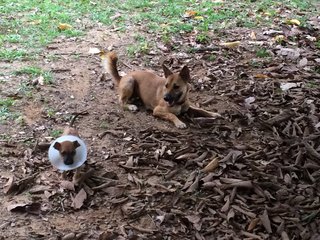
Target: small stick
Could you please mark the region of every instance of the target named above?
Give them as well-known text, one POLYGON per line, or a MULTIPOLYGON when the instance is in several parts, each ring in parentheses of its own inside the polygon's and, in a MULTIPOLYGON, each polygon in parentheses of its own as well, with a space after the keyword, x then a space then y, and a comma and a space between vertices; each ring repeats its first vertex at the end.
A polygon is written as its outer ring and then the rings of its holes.
POLYGON ((69 124, 70 128, 71 127, 73 126, 75 121, 78 116, 83 115, 88 115, 89 114, 87 110, 85 110, 81 112, 76 112, 72 114, 73 116, 69 124))
POLYGON ((320 163, 320 153, 317 152, 309 143, 305 142, 304 141, 305 148, 307 152, 307 153, 311 158, 319 163, 320 163))

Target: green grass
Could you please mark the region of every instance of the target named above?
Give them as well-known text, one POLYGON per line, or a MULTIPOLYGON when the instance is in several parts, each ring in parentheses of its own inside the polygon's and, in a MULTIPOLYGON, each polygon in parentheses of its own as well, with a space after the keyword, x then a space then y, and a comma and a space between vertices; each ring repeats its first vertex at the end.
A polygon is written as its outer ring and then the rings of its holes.
POLYGON ((32 79, 42 76, 45 84, 51 84, 53 81, 53 76, 51 72, 50 71, 46 71, 38 67, 30 66, 29 67, 25 67, 16 71, 13 72, 13 74, 18 75, 30 75, 32 79))
POLYGON ((11 98, 0 98, 0 122, 2 122, 9 119, 14 118, 16 114, 14 114, 10 111, 10 107, 14 106, 15 100, 11 98))
POLYGON ((54 138, 56 138, 60 137, 63 132, 62 130, 53 130, 50 132, 50 136, 54 138))
POLYGON ((320 86, 320 83, 315 81, 310 81, 308 82, 307 82, 306 86, 310 88, 316 89, 317 88, 320 86))
POLYGON ((212 62, 216 60, 217 58, 218 57, 214 54, 210 54, 210 57, 209 55, 208 60, 212 62))
POLYGON ((198 34, 196 37, 196 42, 203 44, 208 43, 210 41, 210 37, 205 33, 200 33, 202 34, 198 34))
POLYGON ((54 116, 56 112, 53 108, 47 108, 46 111, 48 117, 50 118, 54 117, 54 116))
POLYGON ((28 57, 28 55, 26 51, 24 50, 6 49, 0 49, 0 60, 7 61, 11 62, 15 60, 26 60, 28 57))
POLYGON ((0 35, 5 35, 5 37, 0 38, 2 43, 7 42, 12 42, 19 43, 23 46, 28 48, 31 47, 39 47, 44 46, 60 35, 73 36, 78 36, 82 34, 81 28, 75 22, 80 13, 78 7, 80 7, 79 3, 73 3, 73 1, 58 2, 48 1, 16 0, 10 1, 4 0, 0 7, 0 12, 6 16, 3 21, 3 27, 0 31, 0 35), (59 23, 67 23, 74 26, 71 30, 61 31, 58 28, 59 23), (13 18, 10 16, 18 14, 20 18, 13 18))
POLYGON ((263 58, 270 57, 270 54, 266 48, 261 48, 256 51, 256 56, 260 58, 263 58))
MULTIPOLYGON (((290 17, 300 19, 304 18, 298 15, 299 11, 306 11, 306 15, 317 11, 312 4, 312 0, 299 1, 297 0, 264 0, 254 1, 250 0, 236 1, 225 1, 222 3, 214 3, 210 1, 182 0, 175 1, 171 0, 148 1, 144 0, 110 1, 112 0, 98 1, 82 0, 78 1, 68 0, 47 1, 37 0, 1 0, 0 9, 1 16, 0 37, 0 45, 4 46, 7 44, 17 44, 23 48, 37 48, 45 46, 58 36, 63 35, 68 37, 77 36, 81 36, 86 30, 86 25, 83 20, 90 20, 92 24, 99 22, 108 25, 113 24, 117 27, 123 27, 123 29, 133 24, 139 24, 147 27, 147 31, 166 35, 171 34, 179 34, 196 30, 203 34, 214 29, 235 26, 243 26, 250 27, 260 25, 268 25, 276 18, 284 18, 277 12, 280 7, 293 11, 290 17), (193 17, 183 17, 188 9, 196 12, 196 16, 203 17, 200 21, 193 17), (66 23, 72 26, 70 30, 60 31, 58 28, 59 23, 66 23), (119 17, 112 20, 110 17, 120 13, 119 17)), ((21 57, 21 53, 1 53, 0 57, 1 59, 5 54, 7 59, 13 59, 21 57)), ((203 41, 203 38, 199 37, 199 42, 203 41)))
POLYGON ((135 35, 134 38, 136 43, 128 46, 127 48, 127 52, 129 56, 133 57, 134 56, 138 53, 147 53, 152 47, 152 43, 151 43, 143 36, 139 34, 137 35, 135 35))

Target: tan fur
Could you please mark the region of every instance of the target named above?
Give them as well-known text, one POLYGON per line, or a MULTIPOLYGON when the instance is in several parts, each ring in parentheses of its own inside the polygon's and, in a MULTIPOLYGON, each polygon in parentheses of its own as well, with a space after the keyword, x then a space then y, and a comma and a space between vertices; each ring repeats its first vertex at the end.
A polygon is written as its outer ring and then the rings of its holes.
POLYGON ((73 135, 79 137, 79 133, 78 130, 72 127, 66 127, 64 130, 63 134, 61 135, 73 135))
POLYGON ((165 65, 163 68, 166 78, 160 77, 148 71, 134 71, 129 73, 121 78, 119 75, 117 68, 117 62, 118 58, 114 52, 110 52, 108 53, 103 53, 101 57, 102 59, 102 64, 106 72, 110 74, 118 87, 119 101, 123 108, 135 111, 138 109, 135 105, 129 104, 129 100, 134 96, 140 97, 147 109, 153 110, 153 115, 155 116, 171 122, 178 128, 186 128, 186 124, 181 121, 177 116, 178 115, 185 112, 189 112, 198 116, 211 117, 220 117, 221 114, 209 112, 205 110, 191 106, 188 99, 189 85, 190 77, 189 70, 185 65, 179 73, 172 73, 165 65), (168 99, 175 99, 171 102, 165 100, 166 96, 171 97, 168 99))
MULTIPOLYGON (((79 145, 75 145, 74 142, 68 141, 63 141, 58 144, 58 146, 54 146, 59 152, 62 156, 62 153, 71 153, 73 150, 74 152, 79 145)), ((66 127, 63 132, 62 136, 67 135, 73 135, 79 137, 79 133, 76 128, 70 127, 66 127)), ((73 177, 73 182, 76 184, 80 178, 81 176, 81 167, 80 167, 75 170, 75 173, 73 177)), ((66 175, 66 172, 63 172, 63 176, 65 179, 66 175)))

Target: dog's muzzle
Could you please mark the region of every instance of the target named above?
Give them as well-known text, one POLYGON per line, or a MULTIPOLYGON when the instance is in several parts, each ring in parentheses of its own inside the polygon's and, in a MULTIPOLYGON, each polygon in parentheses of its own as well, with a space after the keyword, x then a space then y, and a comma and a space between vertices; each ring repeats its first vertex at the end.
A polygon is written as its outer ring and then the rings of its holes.
POLYGON ((170 104, 172 104, 174 102, 174 98, 170 93, 169 95, 168 93, 164 95, 164 100, 170 104))
POLYGON ((183 93, 181 92, 177 92, 179 93, 173 94, 168 93, 164 95, 164 100, 170 105, 168 106, 173 106, 174 104, 178 103, 183 93))
POLYGON ((68 155, 64 157, 64 164, 67 165, 72 165, 74 163, 73 156, 68 155))

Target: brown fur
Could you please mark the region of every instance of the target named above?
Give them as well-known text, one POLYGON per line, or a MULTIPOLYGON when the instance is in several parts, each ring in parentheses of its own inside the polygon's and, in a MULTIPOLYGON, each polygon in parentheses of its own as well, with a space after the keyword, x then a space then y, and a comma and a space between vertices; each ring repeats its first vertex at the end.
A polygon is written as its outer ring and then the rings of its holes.
POLYGON ((128 103, 130 99, 135 96, 140 98, 146 107, 148 109, 152 110, 154 116, 170 121, 178 128, 186 128, 186 124, 181 121, 177 116, 186 111, 198 116, 209 117, 220 117, 220 114, 211 112, 191 106, 188 98, 190 75, 189 70, 185 65, 179 73, 172 73, 167 67, 163 65, 163 69, 165 74, 165 79, 147 71, 133 71, 122 77, 120 77, 117 69, 117 55, 113 52, 108 53, 103 53, 101 57, 103 66, 106 72, 112 76, 113 80, 118 87, 119 101, 123 108, 126 108, 133 111, 137 110, 136 106, 128 103))
MULTIPOLYGON (((77 140, 72 142, 70 141, 64 141, 62 142, 56 142, 53 147, 57 150, 58 150, 63 160, 64 159, 68 156, 73 159, 74 154, 76 150, 76 148, 80 146, 80 145, 77 140)), ((75 128, 71 127, 66 127, 62 135, 73 135, 79 137, 79 133, 78 132, 75 128)), ((81 167, 80 167, 78 168, 77 168, 73 177, 73 182, 76 184, 81 175, 80 173, 81 171, 81 167)), ((66 173, 64 172, 63 171, 63 175, 64 179, 66 177, 66 173)))

